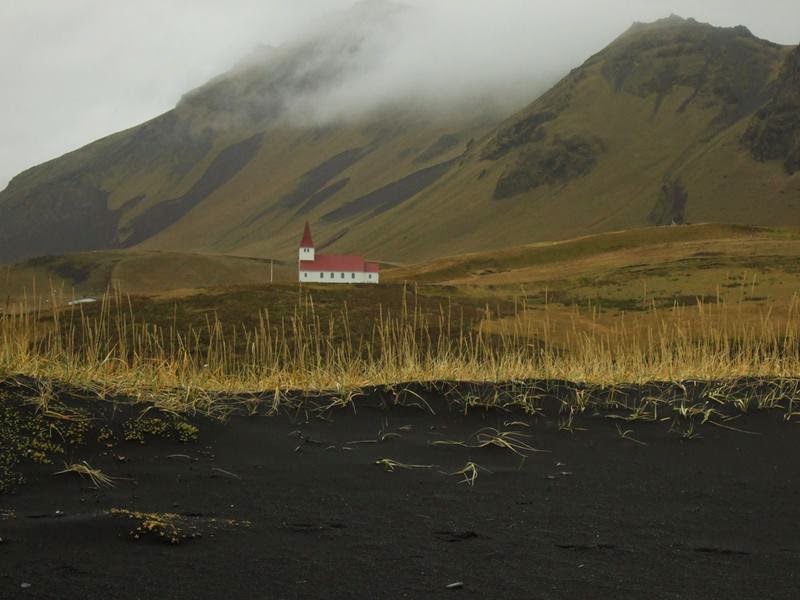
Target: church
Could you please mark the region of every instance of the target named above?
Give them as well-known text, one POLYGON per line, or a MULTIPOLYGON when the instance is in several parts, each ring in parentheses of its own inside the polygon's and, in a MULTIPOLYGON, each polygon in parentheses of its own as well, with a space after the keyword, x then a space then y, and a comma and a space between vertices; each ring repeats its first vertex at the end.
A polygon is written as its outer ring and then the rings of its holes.
POLYGON ((366 262, 363 257, 355 255, 324 255, 316 253, 309 224, 306 220, 303 236, 300 243, 298 269, 300 283, 319 283, 342 284, 367 283, 378 284, 380 274, 378 263, 366 262))

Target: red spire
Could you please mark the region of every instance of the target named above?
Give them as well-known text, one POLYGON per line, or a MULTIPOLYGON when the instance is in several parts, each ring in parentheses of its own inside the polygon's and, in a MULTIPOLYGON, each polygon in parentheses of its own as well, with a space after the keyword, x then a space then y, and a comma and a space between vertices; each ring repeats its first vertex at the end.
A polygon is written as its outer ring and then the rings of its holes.
POLYGON ((300 245, 301 248, 305 247, 312 248, 314 247, 313 239, 312 238, 310 228, 308 221, 306 221, 303 236, 300 245))

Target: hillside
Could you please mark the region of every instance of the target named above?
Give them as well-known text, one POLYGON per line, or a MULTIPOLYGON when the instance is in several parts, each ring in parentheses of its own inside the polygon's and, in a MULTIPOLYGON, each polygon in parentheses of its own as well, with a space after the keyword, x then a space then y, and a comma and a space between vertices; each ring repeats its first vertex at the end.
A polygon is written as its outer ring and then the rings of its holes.
MULTIPOLYGON (((533 301, 584 305, 588 301, 601 306, 640 309, 643 295, 663 306, 695 303, 696 298, 737 297, 742 288, 753 289, 748 300, 788 301, 800 288, 800 228, 779 228, 704 224, 669 227, 651 227, 597 234, 556 242, 544 242, 441 258, 401 267, 384 264, 381 290, 333 286, 302 286, 323 303, 332 298, 368 310, 379 302, 397 302, 400 288, 411 285, 433 303, 454 301, 479 311, 488 303, 509 302, 523 294, 533 301)), ((112 287, 132 296, 160 298, 166 302, 198 296, 206 310, 225 312, 224 305, 234 303, 237 315, 256 316, 253 306, 282 306, 297 296, 296 263, 230 256, 135 250, 86 252, 54 257, 40 257, 0 269, 0 307, 34 297, 49 301, 52 289, 62 300, 101 295, 112 287), (256 299, 249 309, 245 298, 256 299), (271 270, 275 285, 268 285, 271 270)))
POLYGON ((172 112, 18 175, 0 196, 0 261, 99 249, 126 249, 214 253, 291 259, 305 218, 312 221, 319 245, 330 251, 360 251, 377 260, 404 262, 649 225, 690 222, 724 222, 766 226, 800 224, 800 180, 797 157, 800 135, 798 58, 800 51, 755 38, 745 27, 725 29, 675 17, 633 27, 520 112, 504 120, 496 101, 470 102, 448 110, 434 110, 404 101, 367 114, 341 116, 308 126, 297 111, 319 109, 312 101, 361 65, 348 57, 364 40, 362 28, 381 28, 401 7, 375 1, 361 6, 356 28, 340 28, 287 47, 261 50, 231 71, 186 95, 172 112))
POLYGON ((266 285, 272 279, 276 282, 296 281, 296 264, 242 257, 153 251, 126 250, 122 251, 99 251, 41 257, 0 268, 0 304, 18 302, 34 296, 48 299, 52 291, 66 300, 90 296, 99 296, 111 289, 118 289, 126 294, 147 295, 192 291, 219 286, 224 287, 239 285, 266 285))
POLYGON ((465 150, 471 140, 488 132, 507 113, 490 99, 469 100, 454 110, 430 111, 409 103, 388 103, 368 113, 327 115, 338 92, 371 60, 380 61, 374 39, 391 34, 393 24, 405 9, 387 1, 360 2, 337 23, 282 48, 261 47, 225 74, 186 94, 173 110, 139 126, 115 134, 18 175, 0 195, 0 261, 15 261, 29 257, 90 250, 141 247, 153 249, 271 256, 270 248, 280 249, 284 258, 292 255, 304 219, 309 215, 326 216, 329 227, 316 227, 321 244, 342 237, 357 219, 389 210, 437 180, 465 150))
POLYGON ((387 271, 382 278, 387 282, 407 282, 453 286, 464 289, 472 289, 472 293, 505 296, 518 294, 521 289, 530 289, 541 295, 543 289, 555 291, 566 289, 580 290, 580 297, 611 295, 636 296, 645 280, 653 293, 660 285, 665 294, 688 293, 691 301, 696 294, 704 296, 714 293, 716 287, 732 277, 739 278, 745 271, 762 283, 773 279, 783 290, 778 296, 791 297, 799 284, 800 228, 774 228, 702 224, 684 226, 643 228, 598 234, 557 242, 545 242, 502 249, 441 258, 387 271))
POLYGON ((721 222, 755 225, 800 225, 800 179, 790 158, 789 141, 798 136, 797 105, 781 101, 800 89, 793 67, 800 51, 757 39, 744 28, 723 29, 674 17, 651 24, 638 24, 570 74, 546 94, 506 122, 471 152, 467 162, 425 197, 391 215, 395 223, 407 222, 413 209, 427 214, 409 240, 391 239, 395 254, 421 258, 439 253, 456 254, 540 240, 556 240, 605 231, 671 223, 721 222), (770 152, 759 152, 745 133, 755 126, 766 132, 761 138, 770 152), (777 140, 768 132, 782 132, 777 140))

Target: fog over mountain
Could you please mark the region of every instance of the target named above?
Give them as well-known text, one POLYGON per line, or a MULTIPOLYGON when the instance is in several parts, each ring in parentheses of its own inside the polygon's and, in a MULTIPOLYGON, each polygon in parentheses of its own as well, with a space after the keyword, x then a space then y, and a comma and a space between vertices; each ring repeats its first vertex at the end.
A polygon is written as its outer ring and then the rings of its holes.
POLYGON ((2 3, 0 17, 4 33, 0 41, 0 65, 4 80, 0 106, 0 189, 19 171, 172 108, 186 92, 238 64, 248 67, 265 54, 331 37, 320 32, 341 31, 340 45, 330 45, 331 64, 345 65, 342 72, 327 72, 330 82, 314 80, 320 64, 308 64, 310 88, 289 102, 293 119, 321 121, 352 117, 390 102, 410 102, 440 110, 456 102, 480 100, 501 104, 504 110, 550 84, 638 20, 647 21, 675 12, 719 25, 746 25, 758 36, 782 43, 798 43, 800 10, 792 0, 774 0, 757 4, 714 0, 699 3, 683 0, 638 2, 617 0, 601 3, 577 0, 554 3, 525 0, 403 0, 402 5, 388 0, 366 0, 352 10, 353 0, 236 0, 222 4, 213 0, 176 0, 167 4, 154 0, 133 3, 81 0, 59 3, 46 0, 30 0, 24 3, 2 3), (354 30, 360 42, 352 45, 354 30))

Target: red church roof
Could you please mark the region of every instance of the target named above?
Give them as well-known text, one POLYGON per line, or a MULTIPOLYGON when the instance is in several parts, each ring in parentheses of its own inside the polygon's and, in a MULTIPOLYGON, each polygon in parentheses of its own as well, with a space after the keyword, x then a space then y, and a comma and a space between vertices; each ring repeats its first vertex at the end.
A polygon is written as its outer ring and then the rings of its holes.
MULTIPOLYGON (((311 261, 300 260, 300 271, 321 271, 342 272, 379 273, 379 264, 371 262, 366 262, 363 257, 355 255, 328 255, 316 254, 315 260, 311 261)), ((306 220, 303 237, 300 243, 300 248, 314 248, 314 243, 311 234, 309 223, 306 220)))
POLYGON ((314 246, 313 240, 311 234, 310 227, 308 221, 306 221, 303 235, 302 239, 300 243, 300 247, 313 248, 314 246))
POLYGON ((353 255, 321 255, 317 254, 314 261, 300 261, 300 271, 321 271, 344 272, 358 272, 379 273, 379 265, 376 263, 365 262, 364 257, 353 255))

